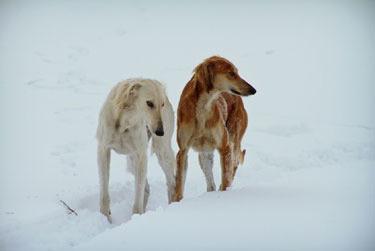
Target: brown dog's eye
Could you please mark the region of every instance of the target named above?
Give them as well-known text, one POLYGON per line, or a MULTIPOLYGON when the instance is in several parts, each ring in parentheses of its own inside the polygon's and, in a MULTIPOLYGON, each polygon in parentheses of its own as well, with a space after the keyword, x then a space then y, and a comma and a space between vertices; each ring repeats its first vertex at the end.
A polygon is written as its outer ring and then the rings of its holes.
POLYGON ((146 102, 148 106, 148 107, 153 108, 154 108, 154 106, 153 102, 149 101, 146 101, 146 102))
POLYGON ((164 107, 164 103, 163 102, 161 106, 164 107))
POLYGON ((236 73, 232 71, 230 72, 228 72, 228 76, 232 78, 234 78, 236 75, 236 73))

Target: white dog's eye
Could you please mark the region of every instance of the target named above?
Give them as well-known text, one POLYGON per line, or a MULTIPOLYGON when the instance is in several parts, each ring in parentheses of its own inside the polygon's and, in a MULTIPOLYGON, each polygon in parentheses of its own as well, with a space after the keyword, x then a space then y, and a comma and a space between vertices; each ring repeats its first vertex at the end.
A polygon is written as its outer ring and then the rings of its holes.
POLYGON ((153 108, 154 108, 154 106, 153 102, 149 101, 146 101, 146 102, 148 106, 148 107, 153 108))
POLYGON ((163 102, 161 106, 164 107, 164 103, 163 102))

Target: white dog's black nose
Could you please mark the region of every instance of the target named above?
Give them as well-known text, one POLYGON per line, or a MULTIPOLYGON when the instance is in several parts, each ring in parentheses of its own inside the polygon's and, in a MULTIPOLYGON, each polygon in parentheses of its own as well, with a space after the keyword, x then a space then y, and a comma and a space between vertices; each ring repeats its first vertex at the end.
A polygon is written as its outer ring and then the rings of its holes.
POLYGON ((164 131, 162 122, 159 122, 158 124, 158 128, 156 129, 155 134, 158 136, 162 136, 164 135, 164 131))
POLYGON ((155 132, 156 135, 159 136, 163 136, 164 135, 164 131, 163 128, 158 128, 155 132))

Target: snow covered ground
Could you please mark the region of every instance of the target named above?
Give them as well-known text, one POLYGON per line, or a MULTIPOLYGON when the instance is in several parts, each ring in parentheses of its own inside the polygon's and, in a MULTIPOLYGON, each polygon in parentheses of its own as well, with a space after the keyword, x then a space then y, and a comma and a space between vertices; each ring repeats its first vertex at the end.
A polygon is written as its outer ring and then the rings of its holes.
MULTIPOLYGON (((134 2, 56 1, 41 2, 23 1, 0 1, 0 8, 0 250, 204 250, 374 250, 375 214, 375 115, 375 3, 370 1, 320 2, 267 1, 251 2, 190 1, 185 3, 140 1, 134 2), (181 92, 195 65, 213 54, 223 55, 235 63, 243 77, 252 83, 258 92, 255 96, 243 99, 251 121, 243 143, 247 151, 245 163, 239 170, 231 191, 206 193, 204 178, 198 165, 196 153, 190 153, 185 200, 168 206, 164 177, 154 156, 150 157, 148 177, 151 185, 151 195, 146 215, 130 216, 134 193, 133 179, 125 170, 124 156, 113 155, 111 178, 112 211, 114 223, 110 225, 98 211, 98 188, 95 133, 99 109, 110 88, 121 79, 140 76, 154 78, 164 82, 175 109, 181 92), (78 217, 68 213, 58 200, 63 200, 76 210, 78 217)), ((215 157, 215 180, 219 183, 219 160, 215 157)))

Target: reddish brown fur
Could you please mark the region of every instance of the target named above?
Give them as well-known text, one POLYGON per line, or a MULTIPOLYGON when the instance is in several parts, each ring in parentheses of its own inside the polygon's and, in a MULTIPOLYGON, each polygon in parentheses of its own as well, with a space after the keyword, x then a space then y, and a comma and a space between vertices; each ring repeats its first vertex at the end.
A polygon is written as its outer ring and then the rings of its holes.
POLYGON ((222 179, 220 190, 224 190, 231 185, 233 179, 239 162, 242 163, 245 151, 241 151, 241 141, 247 127, 247 114, 240 95, 247 96, 255 93, 255 89, 239 76, 236 67, 229 61, 221 57, 214 56, 207 59, 195 68, 193 76, 184 88, 180 98, 177 114, 177 141, 180 149, 177 155, 176 190, 175 192, 174 201, 178 201, 182 199, 183 195, 183 190, 186 173, 187 152, 191 147, 200 152, 208 152, 217 149, 220 154, 222 174, 222 179))

